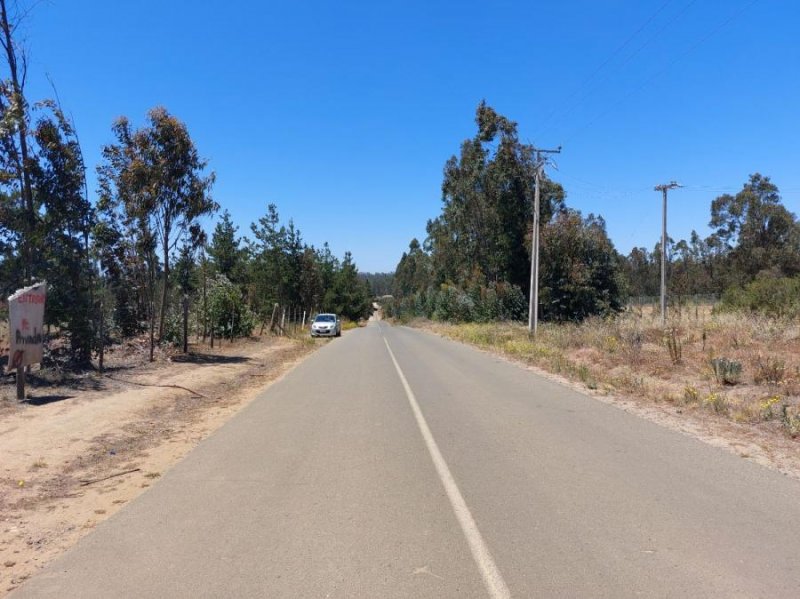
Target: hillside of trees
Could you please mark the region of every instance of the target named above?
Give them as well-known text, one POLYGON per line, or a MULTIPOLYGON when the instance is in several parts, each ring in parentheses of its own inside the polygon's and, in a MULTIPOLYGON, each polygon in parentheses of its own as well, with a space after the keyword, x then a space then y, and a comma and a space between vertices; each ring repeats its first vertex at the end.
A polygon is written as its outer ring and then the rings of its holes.
POLYGON ((275 204, 264 205, 265 214, 250 226, 250 236, 239 236, 229 213, 225 210, 209 238, 202 225, 221 210, 211 194, 216 177, 194 143, 185 124, 161 106, 150 110, 145 124, 136 128, 125 116, 118 119, 111 128, 108 145, 102 148, 102 162, 96 166, 98 186, 96 196, 88 190, 87 169, 75 127, 59 104, 50 100, 34 102, 25 93, 28 60, 14 35, 17 22, 0 0, 0 31, 5 71, 0 87, 0 298, 36 281, 48 281, 46 325, 65 339, 64 360, 84 367, 108 341, 136 335, 149 334, 151 359, 154 345, 181 340, 185 305, 193 333, 207 337, 249 336, 258 324, 270 320, 275 304, 308 312, 331 311, 353 320, 369 315, 372 294, 349 253, 337 259, 325 243, 320 249, 306 243, 294 222, 282 223, 275 204))
MULTIPOLYGON (((392 285, 393 300, 385 304, 389 316, 417 316, 454 321, 523 320, 527 314, 530 268, 534 167, 534 148, 519 141, 516 124, 482 102, 476 110, 476 135, 462 143, 459 155, 451 157, 444 166, 441 214, 427 223, 427 237, 421 242, 414 238, 399 260, 392 285)), ((796 288, 800 267, 800 222, 782 205, 778 188, 769 178, 758 173, 751 175, 739 193, 719 196, 711 201, 709 225, 714 232, 705 239, 693 231, 689 241, 668 239, 667 253, 668 292, 672 302, 680 302, 685 296, 710 295, 723 298, 723 307, 759 309, 761 297, 771 295, 769 289, 788 298, 786 289, 796 288)), ((620 311, 631 297, 651 297, 660 294, 660 241, 652 251, 639 247, 622 257, 608 238, 602 216, 586 215, 568 207, 563 187, 546 177, 541 186, 540 289, 539 315, 546 321, 578 321, 593 315, 608 315, 620 311)))

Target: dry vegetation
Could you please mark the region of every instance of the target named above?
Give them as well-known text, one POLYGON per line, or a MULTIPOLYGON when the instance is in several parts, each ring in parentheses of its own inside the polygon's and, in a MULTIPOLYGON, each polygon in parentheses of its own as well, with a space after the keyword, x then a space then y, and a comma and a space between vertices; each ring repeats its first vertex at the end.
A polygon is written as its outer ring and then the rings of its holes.
POLYGON ((517 323, 465 324, 417 323, 438 333, 485 349, 501 353, 511 358, 579 382, 589 389, 604 393, 625 396, 646 402, 674 406, 678 414, 720 418, 792 439, 800 439, 800 322, 729 313, 715 314, 709 306, 690 306, 673 316, 665 329, 658 316, 651 308, 634 308, 615 318, 590 320, 582 324, 543 324, 536 339, 530 338, 526 327, 517 323))

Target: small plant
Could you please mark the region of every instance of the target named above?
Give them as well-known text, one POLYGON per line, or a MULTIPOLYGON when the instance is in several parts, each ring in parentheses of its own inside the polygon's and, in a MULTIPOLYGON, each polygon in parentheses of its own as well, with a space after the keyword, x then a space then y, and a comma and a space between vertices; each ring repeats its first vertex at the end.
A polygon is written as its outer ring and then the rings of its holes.
POLYGON ((789 435, 794 438, 800 435, 800 414, 796 407, 793 408, 785 404, 782 409, 782 421, 784 428, 789 435))
POLYGON ((33 470, 45 468, 49 465, 44 461, 44 459, 43 458, 40 458, 32 464, 31 469, 35 469, 33 470))
POLYGON ((607 335, 603 340, 602 345, 602 349, 606 352, 610 354, 616 354, 619 349, 619 343, 618 338, 612 335, 607 335))
POLYGON ((786 372, 786 365, 784 361, 778 358, 772 357, 765 359, 759 354, 756 360, 756 371, 754 375, 754 381, 759 384, 765 383, 769 385, 778 385, 784 380, 786 372))
POLYGON ((712 392, 704 399, 704 403, 712 408, 716 414, 726 414, 728 411, 728 402, 726 397, 721 394, 712 392))
POLYGON ((678 365, 682 363, 682 341, 678 336, 676 328, 666 329, 664 336, 664 341, 668 351, 671 361, 673 365, 678 365))
POLYGON ((711 359, 711 366, 716 379, 719 384, 735 385, 741 382, 742 370, 742 366, 740 362, 722 357, 711 359))
POLYGON ((572 368, 573 373, 578 377, 581 382, 585 384, 588 389, 593 390, 598 389, 598 383, 588 366, 584 364, 579 364, 572 368))
POLYGON ((773 409, 775 405, 781 401, 781 397, 777 395, 767 398, 759 403, 760 412, 762 420, 771 420, 775 415, 773 409))
POLYGON ((684 389, 684 400, 686 404, 694 403, 698 402, 699 398, 699 394, 697 389, 691 385, 687 385, 684 389))
POLYGON ((640 364, 642 359, 643 336, 642 332, 638 330, 634 330, 627 333, 622 337, 626 351, 626 355, 632 364, 640 364))

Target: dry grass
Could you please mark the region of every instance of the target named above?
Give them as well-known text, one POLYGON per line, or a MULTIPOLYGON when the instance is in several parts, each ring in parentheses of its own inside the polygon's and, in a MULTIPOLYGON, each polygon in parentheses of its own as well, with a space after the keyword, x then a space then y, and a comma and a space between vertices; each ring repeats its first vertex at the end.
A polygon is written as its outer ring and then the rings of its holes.
POLYGON ((683 411, 714 414, 734 421, 768 429, 793 437, 800 437, 800 323, 751 315, 713 314, 709 306, 690 306, 663 327, 657 314, 646 308, 636 308, 614 318, 590 320, 581 324, 543 324, 536 339, 530 337, 525 326, 515 323, 461 324, 425 323, 428 327, 443 335, 486 349, 499 352, 509 357, 582 383, 589 388, 657 403, 669 402, 683 411))

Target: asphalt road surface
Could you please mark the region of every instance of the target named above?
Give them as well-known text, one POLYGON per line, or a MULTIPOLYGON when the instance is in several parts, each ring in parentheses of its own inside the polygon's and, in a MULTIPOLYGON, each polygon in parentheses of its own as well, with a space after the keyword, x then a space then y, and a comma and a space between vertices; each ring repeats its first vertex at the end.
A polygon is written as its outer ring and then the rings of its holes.
POLYGON ((108 598, 119 597, 437 598, 638 597, 800 597, 800 483, 558 385, 487 354, 417 331, 375 323, 331 342, 266 391, 142 495, 17 591, 11 597, 108 598))

